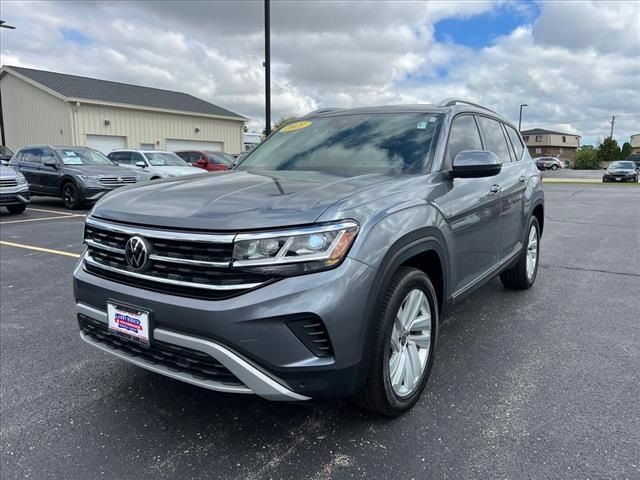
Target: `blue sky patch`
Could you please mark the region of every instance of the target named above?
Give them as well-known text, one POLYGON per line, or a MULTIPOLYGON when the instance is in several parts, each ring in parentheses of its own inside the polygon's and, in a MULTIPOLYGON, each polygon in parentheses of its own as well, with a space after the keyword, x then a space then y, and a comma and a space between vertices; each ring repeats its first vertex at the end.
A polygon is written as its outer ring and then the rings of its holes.
POLYGON ((506 6, 497 8, 493 11, 467 18, 460 18, 446 19, 435 23, 435 39, 439 42, 451 42, 477 49, 490 45, 497 37, 508 34, 521 25, 532 23, 538 16, 540 12, 539 6, 533 2, 521 2, 522 8, 518 8, 506 6))
POLYGON ((72 42, 81 45, 87 45, 93 42, 93 39, 85 35, 78 30, 70 28, 61 28, 61 32, 65 41, 72 42))

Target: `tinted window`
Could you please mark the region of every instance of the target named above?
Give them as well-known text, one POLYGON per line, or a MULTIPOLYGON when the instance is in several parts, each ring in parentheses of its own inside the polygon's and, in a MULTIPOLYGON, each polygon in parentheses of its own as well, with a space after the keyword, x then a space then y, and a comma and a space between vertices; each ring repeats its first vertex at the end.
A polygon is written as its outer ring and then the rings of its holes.
POLYGON ((500 123, 487 117, 483 117, 479 116, 477 119, 485 142, 485 149, 494 153, 502 163, 509 163, 511 160, 503 131, 500 123))
POLYGON ((136 152, 131 152, 131 164, 134 165, 138 163, 138 162, 142 162, 146 164, 143 157, 140 153, 136 152))
POLYGON ((517 160, 520 160, 524 151, 524 147, 520 138, 518 134, 515 129, 507 125, 504 125, 510 139, 512 145, 515 150, 517 160))
POLYGON ((367 173, 406 174, 423 172, 429 158, 434 138, 440 123, 441 115, 436 113, 402 114, 367 114, 338 115, 293 122, 277 130, 242 162, 238 169, 286 170, 303 171, 321 171, 351 175, 367 173))
POLYGON ((116 163, 120 164, 127 165, 131 164, 131 152, 113 152, 108 155, 108 158, 115 162, 116 163))
POLYGON ((24 162, 35 163, 41 163, 42 158, 42 150, 40 149, 29 149, 24 151, 22 158, 23 163, 24 162))
POLYGON ((450 130, 446 156, 445 166, 444 170, 448 170, 459 152, 467 150, 482 150, 482 145, 479 133, 473 116, 469 115, 462 115, 455 118, 450 130))

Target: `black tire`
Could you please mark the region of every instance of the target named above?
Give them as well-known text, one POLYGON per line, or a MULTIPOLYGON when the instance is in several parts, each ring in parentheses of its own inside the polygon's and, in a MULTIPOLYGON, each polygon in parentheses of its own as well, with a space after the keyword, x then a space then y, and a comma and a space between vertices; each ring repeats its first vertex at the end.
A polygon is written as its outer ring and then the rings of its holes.
POLYGON ((540 252, 540 230, 538 221, 536 217, 532 216, 529 222, 524 239, 523 248, 518 260, 514 266, 504 271, 500 274, 500 278, 505 288, 523 290, 528 289, 534 284, 539 266, 540 252), (529 236, 532 228, 535 228, 537 244, 537 252, 534 271, 531 279, 527 274, 527 265, 528 243, 529 236))
POLYGON ((374 333, 369 370, 364 388, 352 399, 360 407, 378 414, 391 417, 399 416, 413 407, 420 397, 427 383, 432 366, 438 331, 438 304, 435 290, 428 276, 419 269, 407 267, 401 267, 394 275, 386 290, 373 325, 374 333), (410 394, 404 397, 398 396, 392 389, 389 369, 390 341, 396 314, 405 298, 410 291, 417 288, 422 291, 428 300, 431 312, 431 339, 426 363, 420 379, 410 394))
POLYGON ((81 203, 79 190, 73 182, 67 180, 62 186, 61 190, 63 202, 68 209, 74 210, 80 207, 81 203))
POLYGON ((7 206, 8 211, 12 214, 19 214, 23 213, 26 209, 27 205, 25 204, 21 204, 17 205, 11 205, 7 206))
POLYGON ((554 164, 550 167, 552 171, 553 170, 557 170, 558 168, 559 167, 555 164, 554 164))

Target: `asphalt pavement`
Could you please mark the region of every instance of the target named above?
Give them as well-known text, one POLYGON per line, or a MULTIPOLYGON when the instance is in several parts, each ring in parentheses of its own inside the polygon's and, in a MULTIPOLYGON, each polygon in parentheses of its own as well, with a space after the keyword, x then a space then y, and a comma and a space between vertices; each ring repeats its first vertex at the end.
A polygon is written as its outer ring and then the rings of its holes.
POLYGON ((513 479, 639 479, 640 471, 640 187, 546 185, 547 208, 539 274, 534 288, 523 292, 508 291, 495 279, 456 308, 441 327, 436 361, 424 397, 410 413, 393 420, 374 417, 345 402, 297 404, 270 403, 253 396, 237 396, 207 391, 136 368, 85 345, 79 338, 70 276, 81 248, 83 212, 67 212, 58 201, 36 199, 24 215, 0 214, 0 331, 0 463, 2 478, 111 479, 341 479, 346 478, 513 479))

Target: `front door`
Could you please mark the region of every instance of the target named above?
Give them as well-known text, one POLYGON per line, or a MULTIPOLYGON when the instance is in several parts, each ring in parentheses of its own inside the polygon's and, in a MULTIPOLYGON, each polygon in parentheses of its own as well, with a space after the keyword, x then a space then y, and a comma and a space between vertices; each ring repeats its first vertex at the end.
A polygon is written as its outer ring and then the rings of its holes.
POLYGON ((42 150, 42 163, 40 166, 39 174, 42 193, 55 196, 60 195, 61 189, 61 178, 60 165, 53 151, 44 147, 42 150), (56 167, 44 165, 45 161, 52 161, 56 162, 56 167))
POLYGON ((462 150, 482 150, 482 142, 473 115, 464 114, 456 117, 451 126, 443 168, 446 193, 436 202, 443 212, 450 227, 451 286, 454 297, 460 295, 485 273, 498 264, 500 229, 500 218, 501 208, 499 191, 495 188, 496 177, 474 178, 453 178, 448 175, 454 158, 462 150))

